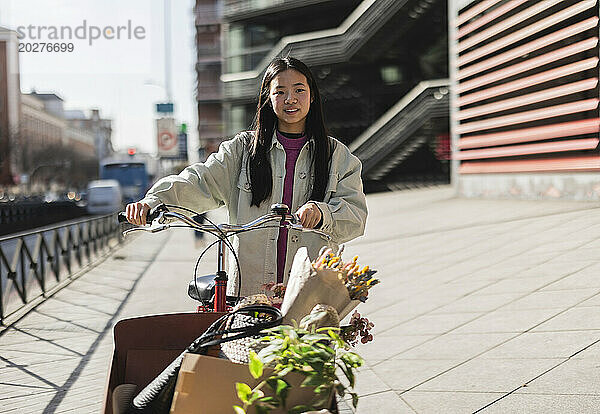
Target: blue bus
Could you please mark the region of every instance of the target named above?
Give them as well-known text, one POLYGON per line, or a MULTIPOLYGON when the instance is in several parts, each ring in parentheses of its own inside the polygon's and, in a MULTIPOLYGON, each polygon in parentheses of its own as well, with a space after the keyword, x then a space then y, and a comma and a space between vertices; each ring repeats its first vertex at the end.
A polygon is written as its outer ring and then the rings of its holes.
POLYGON ((141 160, 124 161, 106 160, 101 163, 100 170, 100 179, 113 179, 119 182, 122 191, 124 204, 140 200, 149 188, 150 182, 147 165, 145 161, 141 160))

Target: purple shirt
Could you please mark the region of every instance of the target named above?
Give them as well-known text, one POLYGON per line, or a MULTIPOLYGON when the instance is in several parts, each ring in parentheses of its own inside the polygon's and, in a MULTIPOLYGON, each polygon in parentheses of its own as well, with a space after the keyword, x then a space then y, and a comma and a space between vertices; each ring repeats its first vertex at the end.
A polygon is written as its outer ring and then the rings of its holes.
MULTIPOLYGON (((277 138, 284 148, 286 155, 285 169, 286 169, 283 192, 283 198, 282 202, 291 209, 292 207, 294 176, 295 164, 302 148, 308 140, 304 135, 298 138, 287 138, 277 130, 277 138)), ((288 229, 280 227, 277 248, 277 282, 282 284, 286 260, 288 229)))

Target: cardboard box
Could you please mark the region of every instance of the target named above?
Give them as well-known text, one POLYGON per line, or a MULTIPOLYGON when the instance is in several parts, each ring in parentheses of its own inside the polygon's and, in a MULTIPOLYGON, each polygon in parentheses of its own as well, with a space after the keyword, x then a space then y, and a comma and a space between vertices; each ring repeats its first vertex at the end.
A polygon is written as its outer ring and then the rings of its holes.
MULTIPOLYGON (((221 414, 234 413, 233 406, 242 404, 237 395, 235 382, 243 382, 254 388, 260 381, 251 377, 247 364, 235 364, 228 360, 201 355, 187 354, 183 361, 177 382, 171 410, 171 414, 221 414)), ((286 405, 289 408, 312 401, 315 397, 314 388, 299 386, 306 377, 296 373, 290 373, 285 378, 292 386, 288 396, 286 405)), ((283 414, 288 410, 278 409, 270 412, 274 414, 283 414)), ((267 395, 271 395, 269 387, 265 386, 262 390, 267 395)), ((264 375, 267 376, 271 375, 272 371, 265 368, 264 375)), ((249 408, 248 413, 255 414, 255 409, 249 408)))

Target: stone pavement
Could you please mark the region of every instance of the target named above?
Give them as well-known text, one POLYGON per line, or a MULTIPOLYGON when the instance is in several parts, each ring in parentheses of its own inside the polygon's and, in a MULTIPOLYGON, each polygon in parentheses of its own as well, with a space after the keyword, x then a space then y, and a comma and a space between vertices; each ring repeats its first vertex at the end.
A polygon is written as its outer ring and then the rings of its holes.
MULTIPOLYGON (((452 198, 452 189, 443 187, 368 196, 370 212, 366 235, 346 245, 346 255, 359 255, 359 262, 377 268, 382 282, 358 311, 375 323, 373 342, 356 347, 367 363, 358 376, 359 413, 600 413, 600 212, 598 203, 469 200, 452 198)), ((140 236, 28 314, 0 336, 0 413, 99 413, 112 346, 111 328, 120 318, 142 314, 194 310, 194 303, 185 296, 197 252, 191 233, 185 230, 140 236)), ((199 271, 206 274, 215 269, 210 252, 199 271)))

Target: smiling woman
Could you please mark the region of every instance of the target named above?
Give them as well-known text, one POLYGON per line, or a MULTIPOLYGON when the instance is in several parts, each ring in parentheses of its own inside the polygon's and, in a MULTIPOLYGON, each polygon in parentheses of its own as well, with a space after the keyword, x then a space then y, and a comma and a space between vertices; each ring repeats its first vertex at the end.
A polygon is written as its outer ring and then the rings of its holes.
MULTIPOLYGON (((205 163, 194 164, 176 176, 170 176, 158 181, 140 202, 129 204, 126 209, 128 220, 135 224, 144 224, 148 211, 162 203, 173 204, 192 209, 200 213, 224 205, 229 209, 229 223, 246 223, 268 212, 271 204, 284 203, 297 214, 304 227, 321 229, 332 236, 335 245, 363 235, 367 213, 361 178, 361 163, 341 142, 327 135, 323 117, 320 93, 310 69, 296 58, 276 58, 268 67, 262 80, 253 130, 242 132, 231 140, 222 143, 217 153, 211 154, 205 163)), ((313 233, 300 233, 289 236, 287 229, 274 228, 263 231, 240 234, 234 242, 244 277, 242 296, 264 291, 267 283, 287 283, 292 260, 299 247, 307 246, 310 257, 316 257, 324 242, 321 237, 313 233)), ((240 281, 237 267, 230 263, 229 293, 234 294, 240 281)))
POLYGON ((303 74, 293 69, 289 69, 280 73, 271 81, 270 88, 270 103, 274 112, 278 119, 278 130, 281 132, 294 133, 303 133, 308 112, 310 108, 311 98, 308 82, 303 74))

